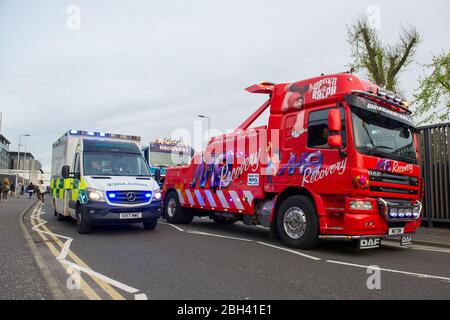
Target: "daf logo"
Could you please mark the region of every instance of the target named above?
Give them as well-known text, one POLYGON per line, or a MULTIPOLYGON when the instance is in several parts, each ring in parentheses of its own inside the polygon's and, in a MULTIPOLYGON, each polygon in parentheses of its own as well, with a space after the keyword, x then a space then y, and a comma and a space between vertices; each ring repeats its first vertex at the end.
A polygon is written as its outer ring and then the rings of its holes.
POLYGON ((131 192, 130 192, 128 193, 127 194, 127 199, 129 202, 133 202, 136 200, 136 196, 135 193, 131 192))

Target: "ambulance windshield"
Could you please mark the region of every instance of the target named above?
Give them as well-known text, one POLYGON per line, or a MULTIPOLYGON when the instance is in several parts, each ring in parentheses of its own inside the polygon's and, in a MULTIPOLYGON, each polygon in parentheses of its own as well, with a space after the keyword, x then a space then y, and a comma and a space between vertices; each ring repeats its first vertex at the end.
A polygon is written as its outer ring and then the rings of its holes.
POLYGON ((143 158, 140 154, 123 153, 109 152, 111 153, 101 152, 84 152, 83 166, 85 175, 90 176, 151 176, 148 167, 143 158))
POLYGON ((417 159, 414 142, 414 132, 412 127, 404 123, 374 112, 357 107, 351 107, 352 112, 353 132, 356 147, 358 151, 364 154, 372 155, 411 163, 417 163, 417 159))

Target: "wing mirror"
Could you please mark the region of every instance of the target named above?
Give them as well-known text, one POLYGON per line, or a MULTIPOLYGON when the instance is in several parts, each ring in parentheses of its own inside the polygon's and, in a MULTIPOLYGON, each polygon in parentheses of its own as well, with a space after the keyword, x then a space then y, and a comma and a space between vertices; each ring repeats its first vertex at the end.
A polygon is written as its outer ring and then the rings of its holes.
POLYGON ((343 145, 343 143, 341 133, 342 128, 341 111, 338 107, 334 109, 330 110, 328 114, 328 125, 329 135, 327 139, 328 145, 333 148, 341 149, 343 145))
POLYGON ((160 169, 156 169, 155 172, 154 176, 156 181, 160 181, 161 179, 161 171, 160 169))
POLYGON ((70 176, 70 166, 66 165, 62 167, 61 175, 64 179, 68 179, 70 176))
POLYGON ((330 135, 328 138, 328 145, 333 148, 342 148, 343 144, 342 140, 342 136, 340 135, 330 135))

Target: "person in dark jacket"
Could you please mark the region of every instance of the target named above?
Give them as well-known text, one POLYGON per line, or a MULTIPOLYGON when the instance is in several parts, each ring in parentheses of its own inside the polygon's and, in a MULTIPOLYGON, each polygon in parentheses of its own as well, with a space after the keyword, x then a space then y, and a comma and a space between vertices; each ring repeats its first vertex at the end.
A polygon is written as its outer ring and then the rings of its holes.
POLYGON ((31 181, 29 185, 28 184, 28 189, 29 199, 31 199, 35 190, 35 187, 33 183, 31 181))

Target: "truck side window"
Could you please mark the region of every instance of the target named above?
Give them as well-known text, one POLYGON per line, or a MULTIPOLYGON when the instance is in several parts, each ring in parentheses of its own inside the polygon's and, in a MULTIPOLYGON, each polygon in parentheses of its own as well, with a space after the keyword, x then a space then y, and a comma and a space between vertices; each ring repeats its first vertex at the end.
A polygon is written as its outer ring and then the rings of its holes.
MULTIPOLYGON (((308 147, 317 148, 329 148, 328 143, 328 138, 329 134, 328 127, 328 113, 331 108, 312 112, 309 114, 308 125, 308 147)), ((342 125, 342 129, 341 133, 343 142, 343 145, 345 148, 346 142, 345 113, 343 108, 340 108, 341 112, 342 125)))

